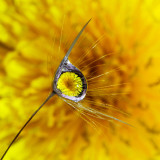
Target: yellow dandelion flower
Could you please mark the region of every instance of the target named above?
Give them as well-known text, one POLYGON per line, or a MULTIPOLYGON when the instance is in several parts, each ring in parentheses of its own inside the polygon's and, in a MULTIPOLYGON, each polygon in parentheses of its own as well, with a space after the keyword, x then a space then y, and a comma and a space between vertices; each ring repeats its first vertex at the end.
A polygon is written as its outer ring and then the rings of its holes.
POLYGON ((159 76, 160 58, 159 54, 160 48, 159 32, 160 24, 160 5, 159 1, 142 0, 119 1, 115 0, 111 1, 102 0, 94 1, 89 0, 83 1, 74 1, 68 0, 60 1, 42 0, 38 1, 32 0, 1 0, 0 3, 0 113, 0 155, 2 155, 13 138, 25 122, 47 96, 51 88, 51 82, 46 68, 47 64, 54 74, 65 54, 74 37, 78 32, 84 22, 93 17, 92 21, 86 29, 86 35, 81 37, 74 48, 70 56, 71 63, 78 68, 84 75, 87 81, 88 86, 86 95, 84 99, 78 102, 64 99, 67 103, 57 96, 52 99, 46 105, 34 118, 26 128, 14 144, 4 159, 11 160, 18 160, 33 159, 42 160, 46 159, 75 160, 117 160, 121 159, 128 160, 136 159, 141 160, 153 159, 157 160, 160 159, 159 150, 160 146, 159 125, 160 121, 159 114, 159 105, 160 89, 159 76), (132 115, 134 128, 128 126, 120 123, 114 123, 111 117, 104 117, 98 112, 103 113, 127 122, 130 121, 125 112, 132 115), (77 117, 68 106, 68 104, 76 108, 82 117, 77 117), (62 28, 64 14, 69 18, 65 20, 62 28), (100 126, 105 131, 96 132, 100 126), (85 120, 97 130, 92 129, 84 120, 85 120), (96 114, 91 114, 92 109, 97 110, 96 114), (51 40, 52 34, 54 43, 52 48, 51 40), (47 56, 48 56, 51 62, 47 62, 47 56), (101 37, 104 33, 105 37, 101 37))
POLYGON ((57 88, 64 94, 68 95, 69 96, 77 96, 82 92, 82 88, 83 86, 82 81, 80 77, 78 77, 78 75, 72 72, 66 72, 62 74, 58 80, 57 84, 57 88))

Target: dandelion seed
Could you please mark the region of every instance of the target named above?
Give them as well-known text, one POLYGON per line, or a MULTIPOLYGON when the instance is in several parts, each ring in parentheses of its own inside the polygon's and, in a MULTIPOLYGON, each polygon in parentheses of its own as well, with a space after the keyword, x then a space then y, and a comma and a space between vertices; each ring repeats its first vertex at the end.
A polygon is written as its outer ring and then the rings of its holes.
MULTIPOLYGON (((35 111, 24 125, 20 130, 12 141, 9 145, 7 149, 1 158, 1 160, 3 160, 4 157, 12 145, 16 140, 23 130, 36 114, 44 105, 46 102, 56 94, 61 97, 64 101, 70 105, 81 114, 86 121, 90 121, 90 122, 97 131, 97 126, 95 122, 92 119, 94 118, 102 120, 113 120, 118 121, 122 123, 127 124, 129 123, 127 123, 106 113, 101 111, 102 110, 100 109, 104 107, 104 105, 98 105, 101 107, 99 108, 87 106, 86 105, 82 103, 85 102, 85 97, 87 102, 88 101, 92 102, 91 101, 88 97, 92 96, 91 97, 93 98, 99 95, 105 95, 103 96, 121 94, 123 93, 117 92, 101 94, 101 90, 102 90, 107 87, 105 86, 104 85, 100 86, 96 85, 94 90, 88 90, 88 94, 87 95, 88 84, 90 83, 97 82, 97 79, 100 79, 112 72, 119 69, 114 69, 106 72, 87 79, 86 78, 81 71, 70 62, 68 58, 73 48, 83 31, 86 27, 90 20, 84 25, 84 26, 75 39, 72 43, 70 47, 65 56, 61 62, 55 74, 55 76, 53 82, 53 89, 49 96, 48 97, 40 107, 35 111)), ((110 55, 111 54, 107 54, 91 62, 87 65, 82 67, 82 71, 88 68, 89 68, 90 65, 99 61, 110 55)), ((106 109, 111 109, 119 111, 120 110, 116 109, 112 106, 107 105, 106 109)), ((112 87, 118 85, 116 84, 114 85, 109 85, 108 87, 112 87)), ((97 72, 95 71, 94 70, 93 75, 97 72)), ((95 67, 90 67, 91 70, 95 67)), ((101 65, 95 65, 98 66, 103 66, 101 65)), ((60 41, 60 46, 61 44, 61 39, 60 41)), ((87 55, 85 54, 84 58, 87 55)), ((93 46, 92 49, 94 48, 93 46)), ((60 47, 59 50, 60 52, 60 47)))

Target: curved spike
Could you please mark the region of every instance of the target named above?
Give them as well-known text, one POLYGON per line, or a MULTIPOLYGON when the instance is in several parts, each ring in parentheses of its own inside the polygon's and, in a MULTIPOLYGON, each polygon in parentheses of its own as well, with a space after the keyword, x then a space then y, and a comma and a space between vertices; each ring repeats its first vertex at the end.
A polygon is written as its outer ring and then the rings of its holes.
POLYGON ((84 26, 78 34, 72 43, 64 58, 65 59, 61 60, 65 62, 68 58, 71 52, 71 51, 79 38, 82 33, 88 24, 91 20, 91 18, 84 26))

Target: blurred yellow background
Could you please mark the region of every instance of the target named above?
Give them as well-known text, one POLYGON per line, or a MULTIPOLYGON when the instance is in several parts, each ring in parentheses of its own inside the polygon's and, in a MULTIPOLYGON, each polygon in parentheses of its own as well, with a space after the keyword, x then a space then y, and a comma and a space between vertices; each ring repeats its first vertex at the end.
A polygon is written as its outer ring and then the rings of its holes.
MULTIPOLYGON (((1 156, 11 140, 29 117, 48 95, 51 89, 51 84, 54 72, 62 59, 75 36, 86 22, 92 17, 92 20, 87 27, 82 36, 81 40, 74 50, 74 54, 70 56, 73 62, 81 57, 83 52, 89 48, 89 44, 94 44, 101 36, 105 36, 97 46, 92 48, 91 53, 89 57, 91 61, 111 52, 115 54, 103 62, 110 63, 111 67, 116 66, 123 66, 123 72, 112 76, 109 82, 127 82, 130 93, 125 97, 118 96, 118 102, 111 99, 111 103, 116 105, 116 107, 130 114, 133 121, 132 124, 135 128, 119 123, 108 122, 107 129, 103 133, 99 133, 71 110, 69 106, 56 96, 39 112, 25 129, 17 141, 12 147, 4 159, 9 160, 116 160, 160 160, 160 118, 159 114, 160 110, 160 1, 156 0, 132 0, 128 1, 124 0, 79 0, 75 1, 67 0, 0 0, 0 156, 1 156)), ((88 63, 84 62, 83 67, 88 63)), ((99 128, 105 127, 105 123, 104 125, 99 128)), ((121 115, 113 115, 118 117, 121 115)), ((96 102, 96 95, 94 99, 96 102)))

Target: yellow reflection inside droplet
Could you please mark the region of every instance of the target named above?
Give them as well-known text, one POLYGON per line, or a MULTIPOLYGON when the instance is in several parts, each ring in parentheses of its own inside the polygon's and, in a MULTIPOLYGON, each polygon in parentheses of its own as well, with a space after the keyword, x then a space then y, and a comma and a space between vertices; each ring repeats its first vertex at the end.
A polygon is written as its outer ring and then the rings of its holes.
POLYGON ((68 96, 77 96, 81 93, 83 88, 82 89, 83 84, 81 78, 76 74, 72 72, 66 72, 62 74, 58 80, 57 84, 57 88, 64 94, 68 96))

